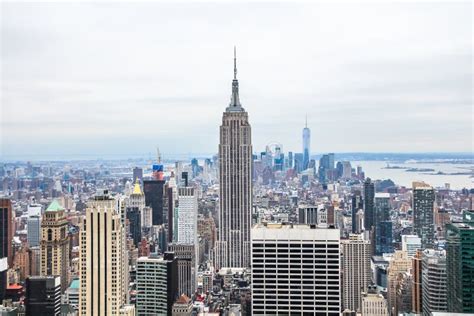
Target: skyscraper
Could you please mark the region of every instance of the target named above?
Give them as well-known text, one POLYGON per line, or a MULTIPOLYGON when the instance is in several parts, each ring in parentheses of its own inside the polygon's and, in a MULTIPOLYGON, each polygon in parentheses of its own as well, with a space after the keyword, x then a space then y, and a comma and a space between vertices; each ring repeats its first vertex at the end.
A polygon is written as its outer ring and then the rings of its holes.
POLYGON ((303 170, 307 170, 309 162, 310 158, 310 130, 307 126, 307 118, 306 116, 305 126, 303 129, 302 135, 303 139, 303 170))
POLYGON ((446 256, 444 250, 438 251, 431 249, 423 250, 422 269, 422 305, 423 315, 428 316, 432 315, 433 312, 447 312, 447 295, 446 288, 447 290, 446 277, 447 279, 446 270, 446 256))
POLYGON ((333 316, 340 315, 341 303, 340 254, 340 229, 313 228, 315 226, 305 225, 266 224, 268 225, 256 225, 252 230, 252 315, 275 315, 279 314, 290 315, 320 315, 333 316))
POLYGON ((163 224, 164 216, 164 190, 165 180, 161 179, 154 179, 150 180, 144 180, 144 188, 145 202, 146 206, 152 207, 152 225, 159 225, 163 224))
POLYGON ((87 203, 86 215, 82 223, 80 243, 80 263, 79 268, 80 280, 79 303, 79 314, 95 316, 104 315, 118 315, 127 302, 128 274, 128 262, 125 241, 125 233, 120 214, 115 200, 109 196, 107 190, 103 190, 87 203))
POLYGON ((177 209, 178 215, 178 221, 177 225, 178 229, 176 233, 177 235, 177 242, 180 244, 188 244, 197 245, 197 220, 198 206, 197 197, 195 191, 193 187, 179 187, 178 190, 178 205, 177 209))
POLYGON ((448 297, 447 304, 448 312, 463 313, 474 313, 474 211, 464 211, 462 222, 458 222, 446 225, 447 231, 447 242, 446 246, 447 254, 447 289, 448 297))
POLYGON ((216 265, 218 269, 222 267, 250 267, 250 236, 252 197, 252 158, 251 127, 248 120, 248 114, 242 106, 239 99, 239 84, 237 78, 236 57, 234 48, 234 78, 232 82, 232 94, 230 103, 223 115, 222 124, 220 128, 219 161, 219 181, 220 185, 219 214, 219 230, 217 246, 216 265))
POLYGON ((68 221, 66 217, 64 208, 55 199, 52 202, 44 212, 41 225, 41 241, 40 245, 41 251, 41 257, 40 272, 42 276, 60 275, 61 279, 61 292, 65 291, 69 282, 69 249, 70 245, 68 231, 68 221))
POLYGON ((375 195, 374 204, 376 221, 374 222, 375 228, 375 255, 381 255, 384 253, 392 253, 393 249, 392 222, 390 216, 390 194, 386 193, 376 193, 375 195))
POLYGON ((434 189, 426 183, 420 182, 413 182, 413 203, 414 231, 421 239, 422 248, 434 248, 434 206, 435 198, 434 189))
POLYGON ((34 276, 26 279, 26 300, 25 304, 26 312, 26 316, 35 316, 39 315, 50 316, 60 316, 61 294, 61 281, 59 276, 34 276))
POLYGON ((351 201, 352 210, 351 213, 352 229, 352 233, 357 233, 357 215, 356 217, 357 212, 361 209, 363 209, 363 202, 362 195, 360 191, 361 190, 356 190, 353 195, 351 201))
POLYGON ((137 261, 137 299, 136 304, 137 316, 160 315, 171 315, 172 305, 178 296, 177 271, 177 264, 174 258, 174 254, 166 252, 163 257, 140 257, 137 261))
POLYGON ((342 241, 343 261, 342 260, 343 274, 343 310, 359 311, 360 306, 360 299, 362 292, 367 292, 371 279, 371 249, 370 242, 362 239, 361 235, 350 234, 349 239, 342 241))
POLYGON ((375 223, 375 210, 374 206, 375 188, 374 184, 369 177, 368 177, 364 183, 364 224, 365 228, 367 231, 371 231, 375 223))
POLYGON ((41 220, 41 217, 38 215, 33 215, 28 218, 27 225, 27 239, 29 247, 36 247, 40 245, 41 220))
POLYGON ((396 300, 398 281, 397 277, 399 273, 408 272, 412 266, 412 262, 405 251, 397 250, 394 254, 389 264, 388 269, 387 280, 388 286, 387 293, 387 297, 389 309, 391 314, 396 311, 396 300))
POLYGON ((12 208, 10 199, 6 198, 1 198, 0 201, 0 258, 6 257, 8 261, 8 264, 11 268, 13 261, 13 251, 12 247, 13 233, 12 208))

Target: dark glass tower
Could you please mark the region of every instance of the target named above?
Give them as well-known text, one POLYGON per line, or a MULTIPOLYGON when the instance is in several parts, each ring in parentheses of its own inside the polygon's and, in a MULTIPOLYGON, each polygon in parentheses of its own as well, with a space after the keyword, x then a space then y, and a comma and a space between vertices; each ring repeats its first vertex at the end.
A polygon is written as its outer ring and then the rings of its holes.
POLYGON ((10 199, 2 198, 0 201, 0 259, 5 257, 8 258, 8 264, 11 268, 13 261, 12 243, 13 235, 12 208, 10 199))
POLYGON ((413 205, 414 231, 421 239, 422 248, 425 249, 434 247, 434 211, 435 193, 433 188, 425 183, 421 182, 413 182, 413 205))
POLYGON ((474 211, 465 211, 463 215, 463 222, 459 223, 446 224, 447 236, 446 244, 447 256, 447 265, 446 269, 447 275, 447 311, 455 313, 474 313, 474 211))
POLYGON ((145 202, 146 206, 152 207, 152 225, 159 225, 163 224, 164 218, 164 190, 165 180, 144 180, 144 188, 145 202))
POLYGON ((26 316, 35 316, 39 315, 46 316, 60 316, 61 294, 61 281, 59 276, 35 276, 33 277, 29 277, 26 281, 26 301, 25 305, 26 309, 26 316))
POLYGON ((368 177, 364 183, 364 222, 365 230, 370 231, 374 227, 375 221, 375 210, 374 205, 375 189, 374 184, 369 177, 368 177))

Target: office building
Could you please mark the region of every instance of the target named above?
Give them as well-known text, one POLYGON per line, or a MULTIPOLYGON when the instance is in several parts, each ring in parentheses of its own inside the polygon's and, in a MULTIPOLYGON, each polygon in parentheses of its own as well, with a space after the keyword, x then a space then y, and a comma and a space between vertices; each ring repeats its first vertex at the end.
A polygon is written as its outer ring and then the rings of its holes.
POLYGON ((364 226, 367 231, 371 231, 375 224, 375 208, 374 204, 375 196, 375 187, 373 183, 370 178, 367 178, 364 183, 364 200, 363 198, 364 204, 364 226))
POLYGON ((328 153, 330 154, 325 154, 320 158, 318 172, 319 178, 319 182, 323 184, 324 184, 331 180, 335 180, 333 175, 334 171, 334 154, 332 153, 328 153))
POLYGON ((310 130, 307 125, 307 117, 306 119, 305 126, 303 129, 302 135, 303 139, 303 170, 306 170, 308 167, 310 159, 310 137, 311 135, 310 130))
POLYGON ((402 244, 402 250, 407 252, 407 253, 409 257, 413 257, 415 256, 418 249, 421 249, 421 238, 420 238, 416 235, 403 235, 401 236, 402 244))
POLYGON ((374 196, 374 203, 375 215, 376 219, 374 223, 375 227, 375 255, 381 255, 385 253, 393 253, 393 247, 392 222, 390 216, 390 194, 386 193, 376 193, 374 196))
POLYGON ((42 206, 43 205, 39 204, 32 203, 27 206, 27 211, 28 217, 37 216, 41 217, 42 213, 42 206))
POLYGON ((25 302, 26 316, 35 316, 39 315, 44 316, 60 316, 61 300, 61 278, 58 276, 34 276, 26 279, 26 300, 25 302))
POLYGON ((375 289, 371 288, 367 293, 362 293, 361 304, 361 316, 388 316, 389 314, 388 310, 387 301, 381 294, 376 293, 375 289))
POLYGON ((129 233, 130 236, 133 240, 134 246, 138 246, 142 238, 141 219, 141 213, 139 208, 137 207, 126 207, 126 216, 129 233))
POLYGON ((298 208, 298 220, 299 224, 316 225, 317 225, 317 219, 318 207, 316 206, 300 205, 298 208))
POLYGON ((408 257, 406 252, 397 249, 394 253, 387 270, 387 281, 388 285, 387 292, 387 299, 390 313, 394 313, 396 310, 396 301, 398 282, 397 278, 400 273, 409 272, 412 265, 412 261, 408 257))
POLYGON ((178 190, 177 221, 177 243, 182 244, 197 245, 197 222, 198 204, 197 197, 195 193, 195 189, 191 187, 179 187, 178 190))
POLYGON ((446 225, 447 235, 446 241, 447 273, 447 294, 448 292, 447 304, 448 312, 465 313, 474 313, 474 211, 464 211, 462 222, 457 222, 446 225))
POLYGON ((369 241, 363 240, 362 236, 360 235, 351 234, 348 240, 342 240, 342 245, 343 261, 342 259, 343 275, 343 282, 342 286, 343 290, 343 310, 357 311, 360 310, 360 299, 362 292, 367 292, 371 279, 371 246, 369 241))
POLYGON ((408 272, 398 273, 396 284, 396 298, 395 311, 395 315, 398 315, 402 313, 410 313, 412 306, 412 275, 408 272))
POLYGON ((183 294, 177 300, 173 305, 172 310, 172 316, 191 316, 192 314, 193 308, 193 304, 191 299, 187 296, 183 294))
POLYGON ((13 234, 13 230, 12 207, 10 199, 6 198, 0 198, 0 258, 7 257, 9 267, 11 267, 13 263, 13 251, 12 246, 13 234))
POLYGON ((185 294, 189 297, 193 297, 197 287, 196 279, 196 275, 198 270, 197 261, 196 250, 195 245, 189 244, 168 244, 168 248, 169 252, 173 252, 175 261, 176 261, 178 273, 177 277, 178 287, 178 293, 185 294))
POLYGON ((413 213, 414 231, 421 239, 422 248, 425 249, 434 247, 434 211, 435 193, 433 188, 424 182, 413 182, 413 213))
POLYGON ((65 209, 59 204, 57 200, 53 200, 53 201, 44 212, 41 224, 41 240, 40 245, 41 253, 40 274, 43 276, 59 275, 61 278, 61 292, 64 292, 68 285, 69 281, 70 242, 68 232, 68 221, 65 213, 65 209))
POLYGON ((72 280, 69 287, 66 289, 65 294, 65 301, 66 303, 71 305, 74 309, 78 309, 79 307, 79 298, 80 282, 78 278, 72 280))
POLYGON ((163 224, 164 218, 164 190, 165 180, 151 179, 153 180, 144 180, 143 189, 145 197, 145 205, 152 208, 152 225, 159 225, 163 224))
POLYGON ((265 314, 269 315, 282 314, 300 314, 307 313, 339 316, 341 305, 340 254, 339 248, 340 238, 340 230, 334 229, 312 228, 315 226, 302 225, 268 224, 266 225, 256 225, 252 230, 252 313, 256 315, 265 314))
POLYGON ((139 181, 141 183, 143 180, 143 169, 138 167, 134 167, 133 170, 133 176, 132 178, 133 182, 139 181))
POLYGON ((363 209, 363 199, 360 190, 356 190, 352 196, 351 199, 351 215, 352 229, 352 233, 361 233, 357 231, 357 212, 362 209, 363 209))
POLYGON ((419 248, 412 259, 412 267, 411 271, 412 275, 412 312, 418 314, 422 314, 422 267, 423 251, 419 248))
POLYGON ((2 258, 0 258, 0 302, 2 302, 5 297, 6 291, 6 289, 8 285, 8 279, 7 275, 8 267, 8 261, 6 257, 2 258))
POLYGON ((252 155, 251 128, 248 118, 248 114, 242 106, 239 99, 239 84, 237 78, 236 58, 234 53, 234 78, 232 84, 232 91, 231 102, 223 114, 222 123, 220 127, 219 162, 219 226, 217 246, 216 265, 218 269, 222 267, 250 267, 250 239, 252 196, 252 155))
POLYGON ((178 297, 177 270, 176 261, 173 253, 165 253, 163 257, 141 257, 137 259, 136 283, 137 285, 136 308, 137 316, 160 315, 171 315, 173 304, 178 297))
POLYGON ((27 237, 28 245, 31 247, 38 247, 40 244, 41 221, 41 217, 38 215, 33 215, 28 218, 27 225, 27 237))
POLYGON ((422 306, 423 316, 431 316, 433 312, 447 312, 447 286, 446 263, 446 258, 445 251, 438 251, 431 249, 423 250, 422 267, 422 306))
POLYGON ((98 192, 94 198, 87 202, 86 215, 83 220, 80 235, 80 261, 79 270, 80 280, 79 303, 79 315, 87 316, 110 315, 118 315, 127 302, 128 278, 128 262, 125 239, 125 233, 120 214, 115 200, 109 196, 107 189, 98 192))

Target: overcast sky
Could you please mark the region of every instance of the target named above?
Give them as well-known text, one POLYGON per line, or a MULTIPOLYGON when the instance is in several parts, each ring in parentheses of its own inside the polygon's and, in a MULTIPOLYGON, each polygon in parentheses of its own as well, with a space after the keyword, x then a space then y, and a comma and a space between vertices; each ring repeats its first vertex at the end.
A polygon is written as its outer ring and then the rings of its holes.
POLYGON ((241 102, 249 114, 255 151, 261 151, 267 143, 282 143, 285 150, 301 151, 302 135, 306 113, 311 131, 311 153, 335 152, 470 152, 473 144, 472 75, 472 6, 470 2, 451 4, 446 3, 338 4, 321 3, 315 4, 268 3, 252 4, 225 3, 221 4, 93 3, 72 4, 46 3, 3 3, 1 25, 1 155, 5 158, 47 158, 81 156, 134 156, 151 152, 159 145, 164 156, 187 153, 216 153, 218 148, 218 133, 223 111, 229 102, 233 72, 233 45, 237 46, 238 72, 241 102))

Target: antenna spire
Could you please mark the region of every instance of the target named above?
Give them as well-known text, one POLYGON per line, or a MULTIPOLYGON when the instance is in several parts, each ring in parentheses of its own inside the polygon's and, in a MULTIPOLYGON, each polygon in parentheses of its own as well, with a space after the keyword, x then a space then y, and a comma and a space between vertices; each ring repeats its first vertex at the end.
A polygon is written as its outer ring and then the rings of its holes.
POLYGON ((234 80, 238 79, 236 78, 237 74, 236 58, 236 46, 234 46, 234 80))
POLYGON ((305 128, 307 128, 307 113, 305 116, 305 128))

